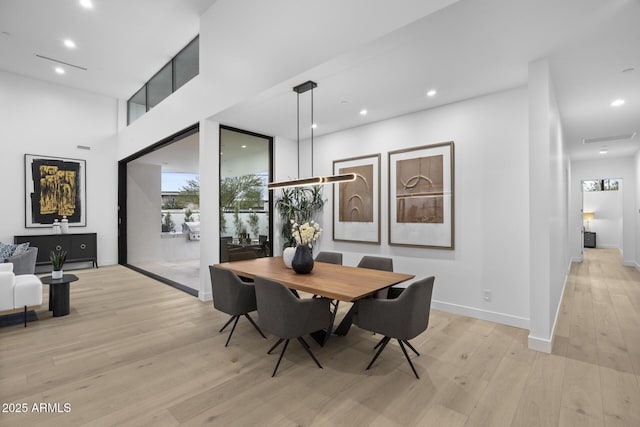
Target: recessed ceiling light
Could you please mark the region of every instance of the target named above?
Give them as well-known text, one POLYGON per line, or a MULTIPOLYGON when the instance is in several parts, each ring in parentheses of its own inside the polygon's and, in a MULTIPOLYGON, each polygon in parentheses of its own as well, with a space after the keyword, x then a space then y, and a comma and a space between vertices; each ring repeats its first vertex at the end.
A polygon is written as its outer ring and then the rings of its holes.
POLYGON ((55 70, 56 73, 61 74, 65 74, 65 70, 61 67, 56 67, 55 70))
POLYGON ((243 149, 248 147, 246 146, 248 145, 242 145, 241 148, 243 148, 243 149))
POLYGON ((429 97, 432 97, 436 95, 437 91, 434 89, 432 89, 430 90, 425 94, 429 97))
POLYGON ((71 49, 76 48, 76 45, 74 41, 70 39, 65 39, 64 42, 64 44, 66 47, 71 49))
POLYGON ((367 115, 368 111, 366 109, 362 109, 360 112, 360 115, 367 115))
POLYGON ((312 129, 316 129, 317 128, 317 124, 315 123, 314 122, 311 126, 312 129))
POLYGON ((608 149, 607 146, 602 146, 599 152, 601 154, 606 154, 608 153, 608 149))
POLYGON ((613 101, 612 101, 610 105, 614 107, 617 107, 622 105, 626 102, 622 99, 617 99, 613 101))
POLYGON ((79 2, 81 6, 87 9, 91 9, 93 8, 93 4, 91 0, 80 0, 79 2))

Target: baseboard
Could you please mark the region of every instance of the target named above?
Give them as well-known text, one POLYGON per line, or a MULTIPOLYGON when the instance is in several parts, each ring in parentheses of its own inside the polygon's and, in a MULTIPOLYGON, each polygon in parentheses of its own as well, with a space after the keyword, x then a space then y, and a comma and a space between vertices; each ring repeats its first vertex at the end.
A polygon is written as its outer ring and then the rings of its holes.
POLYGON ((640 271, 640 263, 638 263, 634 261, 630 261, 626 260, 628 261, 623 261, 623 265, 627 267, 632 267, 640 271))
POLYGON ((535 337, 529 334, 528 339, 528 348, 537 351, 550 354, 552 352, 553 342, 553 337, 551 340, 543 338, 535 337))
POLYGON ((580 263, 583 262, 583 258, 581 256, 579 257, 572 257, 571 259, 571 263, 576 262, 576 263, 580 263))
POLYGON ((212 296, 212 292, 208 292, 204 293, 200 291, 198 296, 201 301, 211 301, 213 297, 212 296))
POLYGON ((465 316, 507 325, 525 329, 529 329, 529 319, 505 314, 503 313, 494 312, 456 304, 433 300, 432 301, 431 307, 435 309, 465 316))
POLYGON ((604 249, 618 249, 620 250, 619 246, 617 245, 597 244, 597 248, 604 249))

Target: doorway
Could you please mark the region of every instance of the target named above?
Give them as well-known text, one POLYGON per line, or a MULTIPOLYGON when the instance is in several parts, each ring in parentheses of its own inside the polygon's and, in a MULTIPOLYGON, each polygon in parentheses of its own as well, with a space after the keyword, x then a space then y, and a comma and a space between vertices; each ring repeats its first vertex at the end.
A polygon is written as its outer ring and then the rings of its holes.
POLYGON ((119 263, 196 296, 200 285, 199 272, 200 268, 199 191, 199 126, 196 124, 153 145, 119 162, 119 263))
POLYGON ((582 214, 583 218, 583 247, 587 249, 594 248, 601 248, 618 249, 622 254, 623 242, 623 180, 615 178, 605 178, 603 179, 582 180, 583 204, 582 214))

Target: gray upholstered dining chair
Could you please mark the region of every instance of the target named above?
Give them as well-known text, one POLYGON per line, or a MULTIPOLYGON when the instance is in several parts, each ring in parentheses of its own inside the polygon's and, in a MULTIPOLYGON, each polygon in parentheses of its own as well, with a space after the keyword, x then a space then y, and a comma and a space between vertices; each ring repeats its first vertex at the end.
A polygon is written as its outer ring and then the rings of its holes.
POLYGON ((372 269, 384 271, 393 271, 393 259, 389 258, 370 256, 363 256, 359 263, 358 263, 357 267, 362 268, 372 269))
POLYGON ((285 286, 277 282, 258 276, 255 280, 257 306, 261 328, 280 339, 267 351, 268 355, 284 341, 284 345, 272 375, 275 375, 290 340, 296 338, 318 367, 323 368, 313 354, 309 346, 302 336, 326 327, 330 320, 330 300, 325 298, 309 299, 299 299, 285 286))
POLYGON ((342 253, 336 252, 330 252, 322 251, 318 253, 314 261, 340 265, 344 262, 342 261, 343 257, 342 253))
POLYGON ((248 313, 257 310, 255 289, 253 284, 244 282, 234 273, 231 271, 214 266, 210 266, 210 271, 214 308, 232 316, 226 324, 221 328, 219 332, 223 332, 226 327, 234 320, 234 323, 225 345, 228 346, 229 342, 241 315, 245 316, 265 340, 267 338, 248 313))
MULTIPOLYGON (((393 272, 393 260, 390 258, 370 256, 363 256, 357 266, 359 268, 364 268, 385 271, 393 272)), ((375 298, 388 298, 389 289, 384 289, 379 291, 375 294, 375 298)))
POLYGON ((407 341, 414 338, 427 329, 429 320, 431 300, 435 277, 429 277, 412 283, 395 299, 365 299, 357 301, 357 311, 354 315, 354 323, 363 329, 384 335, 381 341, 375 346, 378 350, 366 369, 370 368, 392 338, 396 338, 415 376, 419 379, 418 374, 405 348, 404 343, 419 357, 417 350, 407 341))

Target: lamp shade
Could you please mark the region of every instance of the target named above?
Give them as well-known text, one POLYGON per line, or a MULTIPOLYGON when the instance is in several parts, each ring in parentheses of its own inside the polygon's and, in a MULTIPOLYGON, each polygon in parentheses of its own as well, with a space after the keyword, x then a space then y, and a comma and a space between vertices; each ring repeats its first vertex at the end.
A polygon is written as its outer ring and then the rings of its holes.
POLYGON ((595 219, 595 215, 594 212, 584 212, 583 215, 583 220, 588 221, 595 219))

